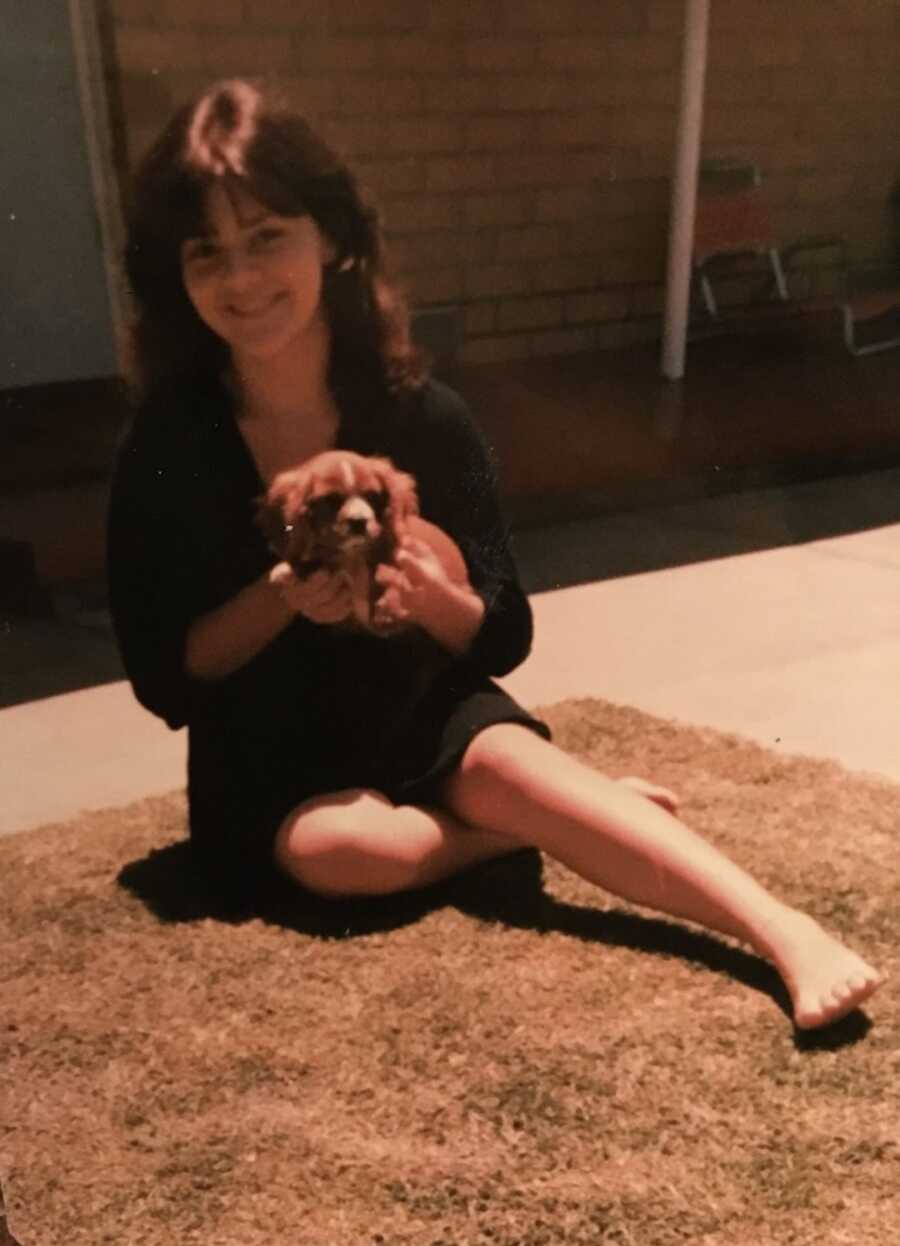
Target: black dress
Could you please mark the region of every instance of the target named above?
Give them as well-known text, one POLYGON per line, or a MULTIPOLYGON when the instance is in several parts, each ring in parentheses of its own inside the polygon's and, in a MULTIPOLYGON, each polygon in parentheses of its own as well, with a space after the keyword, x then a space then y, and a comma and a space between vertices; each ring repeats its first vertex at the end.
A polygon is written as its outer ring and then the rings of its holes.
POLYGON ((240 433, 227 390, 219 384, 156 402, 138 415, 119 452, 112 487, 109 520, 109 580, 111 609, 125 668, 139 702, 176 729, 186 725, 189 732, 188 790, 191 840, 198 861, 221 878, 248 879, 271 869, 272 840, 280 822, 295 805, 312 795, 352 787, 372 787, 397 801, 426 804, 478 731, 495 722, 520 722, 548 737, 550 733, 490 679, 516 667, 530 651, 532 629, 531 609, 518 581, 497 502, 493 469, 481 435, 458 394, 433 380, 411 395, 373 402, 346 390, 336 393, 340 415, 337 446, 388 457, 417 479, 422 514, 452 536, 463 551, 473 587, 486 603, 484 621, 466 657, 449 662, 423 695, 417 693, 407 640, 379 638, 297 618, 278 638, 237 672, 219 681, 203 681, 187 675, 183 658, 187 628, 196 617, 222 604, 272 566, 274 559, 253 519, 263 484, 240 433))

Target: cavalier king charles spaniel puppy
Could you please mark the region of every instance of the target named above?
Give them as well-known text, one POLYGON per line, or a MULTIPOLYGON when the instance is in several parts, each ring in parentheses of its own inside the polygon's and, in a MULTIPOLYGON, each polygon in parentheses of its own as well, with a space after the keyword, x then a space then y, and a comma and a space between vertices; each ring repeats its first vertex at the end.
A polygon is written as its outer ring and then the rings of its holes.
POLYGON ((416 483, 412 476, 397 469, 388 458, 362 455, 344 450, 331 450, 318 454, 300 466, 278 474, 259 504, 258 522, 275 555, 288 563, 301 580, 321 568, 342 574, 351 588, 353 624, 379 634, 391 634, 405 626, 376 621, 376 608, 383 589, 374 576, 379 565, 393 565, 398 545, 406 535, 429 545, 454 583, 467 583, 468 576, 462 554, 451 538, 419 515, 416 483))

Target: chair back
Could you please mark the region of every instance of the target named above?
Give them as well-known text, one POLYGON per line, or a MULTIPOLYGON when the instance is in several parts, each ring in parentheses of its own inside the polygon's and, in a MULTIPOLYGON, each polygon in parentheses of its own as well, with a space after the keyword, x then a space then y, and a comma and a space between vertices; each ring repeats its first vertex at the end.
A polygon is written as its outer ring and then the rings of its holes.
POLYGON ((693 251, 695 264, 702 265, 717 255, 762 254, 769 252, 777 243, 761 189, 758 185, 742 186, 732 188, 710 187, 701 179, 698 190, 693 251))

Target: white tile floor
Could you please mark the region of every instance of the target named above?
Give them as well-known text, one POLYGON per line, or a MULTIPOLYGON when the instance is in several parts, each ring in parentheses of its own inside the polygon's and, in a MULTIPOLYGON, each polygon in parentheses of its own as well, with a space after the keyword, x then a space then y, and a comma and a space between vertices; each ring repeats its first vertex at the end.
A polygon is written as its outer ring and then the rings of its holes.
MULTIPOLYGON (((900 686, 900 565, 833 556, 844 541, 853 540, 861 554, 858 538, 838 538, 824 543, 747 554, 548 593, 534 599, 539 632, 532 659, 505 681, 510 691, 529 704, 573 696, 599 695, 660 715, 737 732, 783 752, 832 757, 855 769, 875 770, 900 780, 900 705, 894 691, 900 686)), ((900 524, 890 531, 894 549, 900 558, 900 524)))
MULTIPOLYGON (((519 533, 515 545, 535 611, 536 639, 531 658, 503 682, 525 705, 545 705, 570 696, 600 696, 667 717, 740 733, 781 751, 836 759, 851 768, 900 779, 900 471, 887 471, 519 533)), ((183 785, 185 742, 137 707, 126 684, 115 682, 0 710, 0 833, 9 833, 183 785)))

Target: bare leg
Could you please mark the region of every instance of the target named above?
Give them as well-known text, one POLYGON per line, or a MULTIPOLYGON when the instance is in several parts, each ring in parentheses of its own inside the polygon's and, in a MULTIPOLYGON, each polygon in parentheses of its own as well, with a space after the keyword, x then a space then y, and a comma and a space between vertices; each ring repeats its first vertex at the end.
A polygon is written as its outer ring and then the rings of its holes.
MULTIPOLYGON (((470 866, 521 850, 525 846, 519 838, 501 831, 467 825, 444 809, 406 805, 396 806, 381 793, 366 789, 350 789, 310 799, 293 810, 278 830, 274 853, 277 866, 289 876, 324 895, 386 894, 438 882, 470 866)), ((627 778, 620 781, 666 809, 675 808, 676 798, 669 790, 640 779, 627 778)))
POLYGON ((325 896, 341 896, 387 894, 435 883, 472 865, 520 850, 524 845, 513 837, 487 829, 464 826, 455 816, 442 810, 413 806, 396 806, 378 791, 354 789, 315 798, 298 806, 283 823, 275 840, 275 862, 288 876, 325 896))
POLYGON ((662 804, 603 777, 524 728, 505 724, 488 728, 474 740, 457 772, 447 781, 444 796, 448 809, 466 825, 507 834, 541 849, 588 880, 624 898, 743 940, 775 964, 791 993, 797 1027, 810 1028, 828 1024, 854 1008, 876 989, 881 977, 867 963, 820 928, 814 920, 777 900, 748 874, 666 811, 662 804))

